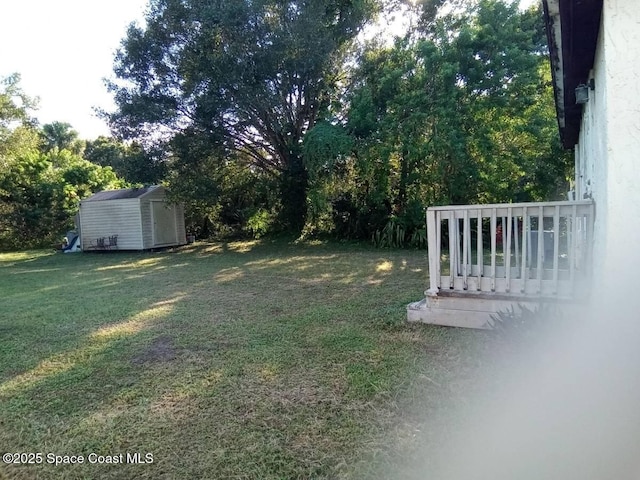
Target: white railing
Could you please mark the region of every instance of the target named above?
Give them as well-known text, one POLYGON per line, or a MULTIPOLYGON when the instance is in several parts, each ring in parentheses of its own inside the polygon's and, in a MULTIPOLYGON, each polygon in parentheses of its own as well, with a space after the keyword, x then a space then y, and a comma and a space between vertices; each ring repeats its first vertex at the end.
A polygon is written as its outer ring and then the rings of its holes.
POLYGON ((427 209, 427 231, 430 285, 427 295, 435 295, 444 290, 499 293, 546 297, 575 298, 587 294, 592 248, 594 216, 593 201, 552 202, 431 207, 427 209))

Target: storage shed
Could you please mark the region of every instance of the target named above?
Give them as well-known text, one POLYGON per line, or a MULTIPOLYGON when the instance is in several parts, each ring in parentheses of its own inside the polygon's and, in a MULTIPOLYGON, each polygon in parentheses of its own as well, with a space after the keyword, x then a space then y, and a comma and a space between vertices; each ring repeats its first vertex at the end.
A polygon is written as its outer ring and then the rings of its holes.
POLYGON ((81 201, 79 212, 79 223, 81 246, 83 251, 115 249, 124 250, 142 250, 186 244, 186 237, 183 204, 168 204, 165 187, 155 185, 148 187, 105 191, 99 192, 81 201))

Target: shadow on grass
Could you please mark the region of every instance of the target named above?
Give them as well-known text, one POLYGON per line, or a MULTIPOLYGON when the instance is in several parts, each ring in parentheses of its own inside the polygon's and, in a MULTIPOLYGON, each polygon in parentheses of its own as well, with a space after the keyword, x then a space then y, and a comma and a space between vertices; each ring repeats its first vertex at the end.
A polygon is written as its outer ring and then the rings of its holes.
MULTIPOLYGON (((153 308, 153 302, 160 302, 179 294, 182 302, 191 303, 204 309, 185 307, 185 316, 199 319, 208 316, 217 323, 231 321, 254 313, 295 316, 311 308, 333 311, 329 301, 355 297, 368 287, 381 286, 393 270, 393 263, 385 258, 371 258, 371 252, 365 252, 366 261, 353 262, 353 254, 349 251, 349 258, 333 253, 322 255, 299 255, 282 258, 272 258, 264 255, 281 253, 280 247, 254 243, 244 243, 201 246, 177 253, 210 258, 213 254, 225 260, 214 265, 202 262, 202 258, 177 264, 171 253, 87 256, 66 266, 66 285, 42 285, 58 279, 49 276, 28 286, 21 286, 20 291, 8 292, 10 310, 14 311, 13 318, 2 326, 5 340, 13 346, 8 353, 18 351, 29 352, 28 361, 2 362, 13 367, 1 377, 33 369, 51 357, 64 354, 68 347, 83 343, 82 336, 90 337, 92 329, 110 325, 127 324, 135 317, 153 308), (252 252, 260 258, 238 263, 229 257, 229 252, 241 255, 252 252), (177 274, 175 269, 188 269, 188 274, 177 274), (173 277, 161 278, 167 274, 166 268, 173 277), (262 252, 255 252, 256 247, 262 248, 262 252)), ((68 257, 48 257, 39 259, 47 264, 56 259, 61 265, 68 257)), ((41 274, 55 270, 38 268, 37 263, 30 267, 41 274)), ((344 306, 338 306, 334 312, 339 318, 344 306)), ((21 274, 22 270, 15 269, 9 275, 21 274)), ((63 263, 56 271, 65 268, 63 263)))
MULTIPOLYGON (((1 422, 6 429, 0 441, 15 448, 46 444, 67 452, 145 450, 157 453, 153 472, 172 472, 173 476, 335 477, 352 463, 364 438, 378 427, 374 406, 396 394, 398 385, 409 382, 408 365, 424 351, 424 331, 404 325, 404 305, 420 296, 426 282, 422 269, 424 253, 375 251, 350 246, 255 244, 194 245, 172 252, 44 257, 27 268, 58 267, 66 287, 47 290, 60 282, 59 274, 43 271, 33 277, 27 292, 9 287, 8 302, 14 320, 0 322, 0 328, 17 329, 2 340, 5 346, 0 379, 1 422)), ((70 479, 96 475, 99 470, 89 467, 64 472, 70 479)), ((18 263, 3 270, 8 279, 26 266, 18 263)), ((126 477, 136 474, 132 465, 118 472, 126 477)), ((44 470, 43 478, 55 478, 54 470, 44 470)))

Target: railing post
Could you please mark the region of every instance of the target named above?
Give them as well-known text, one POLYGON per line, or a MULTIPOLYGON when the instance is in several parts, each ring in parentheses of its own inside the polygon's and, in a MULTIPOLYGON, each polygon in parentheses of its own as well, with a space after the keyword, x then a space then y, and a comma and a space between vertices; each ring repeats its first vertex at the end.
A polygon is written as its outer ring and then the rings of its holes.
POLYGON ((526 290, 527 276, 526 268, 527 264, 527 253, 528 247, 527 240, 528 234, 527 230, 528 220, 528 216, 527 207, 523 207, 522 224, 522 232, 523 230, 522 239, 521 266, 521 279, 522 281, 521 286, 521 293, 525 293, 526 290))
POLYGON ((454 289, 454 279, 457 274, 457 266, 456 268, 457 260, 456 256, 457 252, 457 247, 456 245, 458 240, 457 235, 457 220, 455 217, 455 211, 449 211, 449 218, 448 222, 449 234, 449 253, 450 273, 449 277, 450 281, 450 289, 454 289))
POLYGON ((437 239, 437 233, 438 229, 436 224, 437 216, 438 218, 437 212, 427 208, 426 217, 427 237, 428 247, 429 269, 429 282, 430 286, 426 293, 429 295, 437 295, 438 289, 440 254, 440 243, 437 239))
POLYGON ((469 252, 469 233, 470 229, 469 222, 468 211, 466 208, 463 213, 463 249, 462 258, 463 264, 462 268, 463 278, 463 289, 466 290, 468 289, 468 268, 469 260, 468 256, 469 252))
POLYGON ((538 208, 538 231, 537 260, 536 264, 537 274, 536 278, 537 282, 536 290, 539 295, 542 290, 542 285, 544 265, 543 261, 544 251, 544 218, 543 207, 541 204, 538 208))
POLYGON ((593 246, 594 224, 594 207, 593 202, 589 207, 586 215, 587 221, 585 262, 587 266, 586 273, 590 278, 593 271, 592 267, 593 255, 593 246))
POLYGON ((441 265, 442 251, 441 242, 442 238, 441 229, 442 219, 442 215, 440 211, 435 211, 436 240, 436 248, 437 256, 435 257, 436 269, 436 273, 437 289, 439 290, 441 287, 441 265))
MULTIPOLYGON (((506 243, 506 228, 507 220, 505 216, 501 216, 501 236, 503 255, 503 266, 505 266, 506 258, 506 248, 507 250, 506 243)), ((506 277, 506 271, 505 273, 505 279, 506 277)))
POLYGON ((569 275, 570 283, 572 290, 572 294, 574 289, 577 249, 578 242, 577 215, 577 206, 575 203, 572 207, 571 216, 571 232, 569 249, 570 253, 569 258, 569 275))
POLYGON ((477 222, 477 265, 478 269, 477 284, 477 290, 480 292, 484 266, 483 252, 482 225, 482 209, 478 207, 477 222))
POLYGON ((511 248, 512 226, 512 209, 510 206, 507 210, 506 240, 505 237, 505 226, 503 223, 503 242, 504 260, 505 268, 506 286, 505 288, 506 292, 510 292, 511 288, 510 284, 511 280, 511 248))
POLYGON ((558 295, 559 270, 559 250, 560 216, 560 205, 555 207, 553 223, 554 241, 553 252, 554 256, 553 261, 553 294, 558 295))

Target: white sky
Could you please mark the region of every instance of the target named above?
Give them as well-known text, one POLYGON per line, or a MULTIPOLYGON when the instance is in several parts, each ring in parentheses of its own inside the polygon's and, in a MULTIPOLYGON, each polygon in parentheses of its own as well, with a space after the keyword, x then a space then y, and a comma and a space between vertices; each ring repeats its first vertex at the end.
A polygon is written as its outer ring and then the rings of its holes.
MULTIPOLYGON (((57 121, 70 123, 83 139, 89 139, 110 134, 106 124, 95 116, 93 106, 111 110, 114 104, 103 83, 103 78, 112 76, 113 56, 125 34, 127 26, 133 21, 141 21, 147 0, 0 0, 0 16, 2 23, 0 30, 0 78, 16 72, 22 75, 21 86, 27 95, 40 97, 40 109, 35 113, 41 124, 57 121)), ((539 0, 523 0, 523 4, 530 4, 539 0)))
POLYGON ((92 106, 111 109, 113 103, 101 79, 112 75, 113 56, 130 23, 143 17, 147 0, 0 0, 0 16, 2 23, 0 30, 0 78, 16 72, 22 75, 21 85, 26 95, 40 97, 40 108, 35 114, 41 124, 57 121, 68 122, 79 132, 82 138, 91 139, 109 132, 104 122, 94 116, 92 106))

